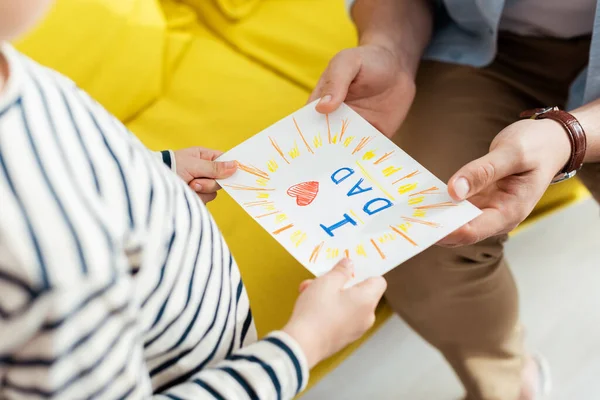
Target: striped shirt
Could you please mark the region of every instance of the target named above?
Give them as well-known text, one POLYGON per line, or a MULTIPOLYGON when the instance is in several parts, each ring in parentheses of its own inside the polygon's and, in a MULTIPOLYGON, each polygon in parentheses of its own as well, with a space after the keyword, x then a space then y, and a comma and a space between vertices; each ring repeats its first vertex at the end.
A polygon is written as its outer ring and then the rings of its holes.
POLYGON ((160 155, 147 150, 123 125, 66 78, 26 58, 6 44, 1 48, 10 68, 9 79, 0 96, 0 398, 53 397, 64 399, 102 398, 239 399, 291 399, 305 387, 308 375, 307 363, 297 343, 283 332, 274 332, 258 342, 247 296, 234 260, 210 214, 191 189, 161 162, 160 155))

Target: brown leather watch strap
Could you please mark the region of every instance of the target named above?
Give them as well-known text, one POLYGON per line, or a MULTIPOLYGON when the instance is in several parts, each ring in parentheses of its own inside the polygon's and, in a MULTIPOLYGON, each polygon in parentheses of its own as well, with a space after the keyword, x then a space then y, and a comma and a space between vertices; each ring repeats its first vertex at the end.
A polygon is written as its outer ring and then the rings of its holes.
POLYGON ((571 114, 556 107, 550 107, 546 108, 540 108, 523 111, 520 115, 521 118, 542 119, 551 119, 556 121, 562 125, 566 131, 571 144, 571 155, 566 165, 559 173, 566 176, 562 180, 574 176, 577 171, 582 167, 584 159, 586 153, 587 143, 585 131, 577 119, 571 114))

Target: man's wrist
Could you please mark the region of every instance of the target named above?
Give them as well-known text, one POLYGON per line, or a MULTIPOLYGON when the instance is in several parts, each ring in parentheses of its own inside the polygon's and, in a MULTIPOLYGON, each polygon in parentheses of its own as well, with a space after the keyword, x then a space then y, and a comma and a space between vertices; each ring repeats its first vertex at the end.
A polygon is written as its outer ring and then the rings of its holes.
POLYGON ((416 77, 417 70, 420 63, 421 55, 416 52, 412 52, 400 42, 394 40, 381 33, 364 34, 359 41, 359 46, 375 46, 389 53, 389 54, 403 72, 414 81, 416 77))
POLYGON ((430 0, 413 0, 409 1, 387 0, 357 0, 352 9, 352 14, 359 33, 359 43, 364 46, 369 45, 379 46, 389 51, 407 72, 414 78, 423 53, 432 35, 433 23, 433 8, 430 0))
POLYGON ((544 130, 543 134, 549 147, 551 154, 551 159, 555 161, 553 168, 557 174, 565 168, 571 156, 572 146, 565 128, 557 121, 548 119, 534 121, 539 125, 544 125, 543 130, 544 130))

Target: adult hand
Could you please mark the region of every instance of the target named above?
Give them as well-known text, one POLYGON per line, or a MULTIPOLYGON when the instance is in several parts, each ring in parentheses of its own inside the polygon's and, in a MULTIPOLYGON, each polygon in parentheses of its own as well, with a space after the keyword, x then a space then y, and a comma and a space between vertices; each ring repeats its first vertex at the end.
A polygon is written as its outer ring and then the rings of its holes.
POLYGON ((207 203, 215 199, 217 195, 217 191, 221 188, 215 180, 229 177, 236 171, 237 165, 235 161, 222 162, 214 161, 223 153, 219 151, 198 147, 192 147, 174 151, 175 157, 177 174, 195 191, 203 202, 207 203))
POLYGON ((310 282, 303 283, 301 293, 297 301, 291 318, 283 330, 295 339, 300 345, 304 351, 310 367, 314 366, 319 361, 333 354, 360 337, 372 326, 375 320, 375 309, 386 288, 386 281, 381 277, 371 278, 350 288, 344 289, 345 284, 353 277, 353 267, 350 260, 344 259, 337 264, 330 272, 310 282))
POLYGON ((395 134, 406 115, 414 98, 416 89, 414 79, 414 74, 399 55, 386 47, 372 44, 362 46, 341 51, 330 62, 310 97, 309 102, 321 98, 316 108, 318 112, 326 114, 335 111, 344 101, 385 135, 390 137, 395 134))
POLYGON ((542 196, 556 174, 565 166, 569 159, 571 147, 567 134, 559 123, 551 120, 522 120, 512 124, 500 132, 491 144, 489 153, 483 157, 468 164, 458 171, 449 181, 448 188, 450 195, 457 201, 468 199, 483 211, 482 215, 445 238, 438 244, 448 246, 456 246, 473 244, 489 237, 510 232, 528 216, 542 196))

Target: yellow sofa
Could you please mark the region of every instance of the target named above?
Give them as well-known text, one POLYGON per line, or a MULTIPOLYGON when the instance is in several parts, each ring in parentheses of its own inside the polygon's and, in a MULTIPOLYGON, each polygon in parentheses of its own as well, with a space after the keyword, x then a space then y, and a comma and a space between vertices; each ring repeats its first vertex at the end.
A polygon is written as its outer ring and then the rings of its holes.
MULTIPOLYGON (((59 0, 48 18, 33 32, 18 42, 17 47, 35 59, 68 75, 123 121, 152 149, 179 148, 196 145, 227 150, 303 105, 330 57, 343 48, 353 46, 356 40, 354 28, 347 17, 343 0, 59 0)), ((298 283, 310 275, 292 257, 225 195, 221 195, 210 207, 240 266, 251 300, 259 334, 279 328, 286 322, 296 298, 298 283)), ((553 188, 534 212, 534 218, 581 197, 585 192, 579 183, 573 181, 553 188)), ((311 385, 337 365, 361 343, 356 343, 318 366, 312 373, 311 385)), ((378 310, 377 328, 391 313, 383 303, 378 310)))

